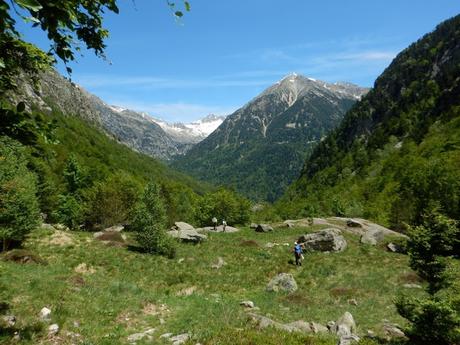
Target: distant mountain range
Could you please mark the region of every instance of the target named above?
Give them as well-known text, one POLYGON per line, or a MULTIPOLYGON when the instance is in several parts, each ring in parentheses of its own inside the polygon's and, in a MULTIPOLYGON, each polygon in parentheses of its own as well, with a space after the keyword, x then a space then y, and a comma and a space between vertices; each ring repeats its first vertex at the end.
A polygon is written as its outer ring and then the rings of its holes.
POLYGON ((213 114, 209 114, 209 115, 197 121, 189 123, 183 123, 179 122, 173 123, 169 123, 159 119, 153 118, 156 123, 161 126, 163 130, 176 140, 178 142, 183 142, 187 144, 195 144, 201 141, 211 134, 211 133, 221 125, 225 118, 225 116, 218 116, 213 114))
POLYGON ((281 195, 290 183, 299 176, 304 161, 313 146, 331 130, 337 126, 347 110, 369 90, 349 83, 329 83, 295 74, 290 74, 264 91, 258 96, 226 118, 224 122, 205 139, 196 145, 182 157, 176 157, 173 165, 179 169, 203 180, 210 182, 234 187, 238 191, 255 200, 265 200, 272 201, 281 195))
POLYGON ((152 117, 148 114, 106 104, 99 98, 61 76, 58 72, 52 70, 42 74, 39 91, 26 82, 21 85, 21 92, 16 93, 16 98, 21 93, 25 94, 25 99, 42 109, 47 111, 58 110, 68 116, 77 116, 95 125, 111 136, 135 150, 153 157, 165 160, 169 160, 174 156, 183 154, 195 144, 201 141, 223 122, 224 117, 211 115, 192 123, 187 124, 179 123, 170 124, 166 122, 152 117))

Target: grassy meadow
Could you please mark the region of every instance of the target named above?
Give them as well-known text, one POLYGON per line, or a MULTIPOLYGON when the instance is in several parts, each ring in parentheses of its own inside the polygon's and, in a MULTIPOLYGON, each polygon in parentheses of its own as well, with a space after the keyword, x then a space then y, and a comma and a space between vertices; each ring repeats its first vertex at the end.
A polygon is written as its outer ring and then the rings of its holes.
MULTIPOLYGON (((10 312, 18 318, 16 327, 22 335, 21 344, 80 344, 93 345, 128 344, 127 336, 154 327, 153 341, 141 341, 136 344, 171 344, 159 336, 165 333, 179 334, 189 332, 192 336, 189 344, 336 344, 337 339, 329 335, 322 336, 285 333, 272 329, 258 329, 248 321, 247 311, 238 304, 244 300, 252 300, 259 309, 254 312, 284 323, 299 320, 319 322, 324 325, 329 321, 336 320, 346 311, 351 312, 357 324, 359 335, 365 335, 369 329, 381 336, 383 320, 404 325, 404 320, 397 314, 393 302, 398 293, 422 293, 420 289, 405 289, 402 284, 418 282, 418 278, 408 266, 408 258, 404 255, 387 252, 383 246, 375 247, 360 244, 358 235, 345 234, 349 246, 343 253, 308 253, 301 268, 291 264, 293 242, 301 234, 320 229, 321 225, 308 228, 278 229, 271 233, 257 233, 245 227, 238 233, 212 233, 206 242, 198 245, 180 244, 176 258, 172 259, 140 253, 128 248, 110 247, 93 239, 92 232, 67 232, 73 243, 65 245, 52 244, 52 231, 41 229, 33 232, 24 247, 41 256, 48 264, 22 264, 0 260, 0 299, 10 303, 10 312), (265 288, 271 278, 281 272, 292 273, 300 289, 291 294, 267 292, 265 288), (45 306, 52 310, 51 322, 60 325, 60 332, 54 337, 47 336, 47 325, 39 320, 38 313, 45 306), (220 269, 212 268, 220 256, 226 262, 220 269), (270 248, 265 247, 268 242, 278 244, 270 248), (350 304, 349 299, 356 299, 357 305, 350 304), (75 268, 83 263, 87 265, 81 269, 75 268)), ((10 333, 4 331, 0 336, 0 344, 14 343, 10 333)))

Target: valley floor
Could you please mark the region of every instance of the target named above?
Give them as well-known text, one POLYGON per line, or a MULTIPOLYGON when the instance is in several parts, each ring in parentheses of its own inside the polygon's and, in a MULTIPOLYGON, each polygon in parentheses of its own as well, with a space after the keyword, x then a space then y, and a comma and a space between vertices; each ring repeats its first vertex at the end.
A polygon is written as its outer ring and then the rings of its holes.
MULTIPOLYGON (((252 300, 258 309, 252 311, 281 322, 301 320, 318 322, 324 325, 331 320, 336 320, 347 311, 353 315, 360 335, 365 335, 369 329, 381 336, 384 321, 404 325, 404 321, 397 313, 393 302, 398 293, 419 294, 422 290, 404 287, 408 283, 421 284, 408 266, 408 256, 387 252, 384 247, 374 247, 360 244, 357 235, 345 234, 349 246, 343 253, 308 253, 301 269, 290 263, 293 241, 307 230, 298 228, 277 230, 271 233, 257 233, 246 228, 236 233, 211 233, 207 242, 197 245, 179 244, 177 257, 173 259, 139 253, 126 248, 110 247, 94 240, 90 232, 67 232, 67 240, 50 243, 51 233, 44 229, 36 230, 25 246, 47 261, 47 265, 14 263, 0 260, 0 299, 10 303, 10 313, 15 315, 22 337, 20 344, 128 344, 128 336, 153 328, 151 341, 141 340, 136 344, 171 344, 170 340, 159 337, 165 333, 179 334, 188 333, 192 336, 187 344, 337 344, 337 338, 331 336, 303 335, 278 331, 270 328, 259 330, 249 320, 246 309, 239 304, 244 300, 252 300), (297 282, 299 289, 292 294, 267 292, 266 286, 270 279, 280 272, 291 273, 297 282), (38 315, 43 306, 51 309, 51 321, 46 324, 41 322, 38 315), (50 323, 58 323, 60 330, 56 336, 47 336, 47 328, 50 323), (225 263, 219 268, 211 267, 219 262, 220 256, 225 263)), ((14 343, 11 333, 0 332, 0 344, 14 343)), ((321 226, 310 227, 307 232, 318 230, 321 226)))

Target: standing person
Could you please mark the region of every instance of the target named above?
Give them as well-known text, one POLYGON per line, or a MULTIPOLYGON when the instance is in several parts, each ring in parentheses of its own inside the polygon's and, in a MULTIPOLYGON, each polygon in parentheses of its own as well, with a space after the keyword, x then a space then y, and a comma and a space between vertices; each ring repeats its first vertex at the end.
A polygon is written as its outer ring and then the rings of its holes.
POLYGON ((295 258, 295 262, 296 266, 301 266, 302 264, 302 247, 300 243, 295 242, 294 252, 295 258))
POLYGON ((222 222, 223 228, 223 232, 227 231, 226 230, 227 223, 224 219, 222 222))
POLYGON ((215 232, 217 229, 217 224, 218 222, 216 217, 213 217, 212 220, 213 225, 214 229, 215 232))

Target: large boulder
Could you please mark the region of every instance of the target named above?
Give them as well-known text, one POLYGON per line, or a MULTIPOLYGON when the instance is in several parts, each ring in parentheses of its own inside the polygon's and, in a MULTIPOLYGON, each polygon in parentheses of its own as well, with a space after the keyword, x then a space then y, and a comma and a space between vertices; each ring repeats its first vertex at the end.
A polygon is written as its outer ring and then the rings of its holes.
POLYGON ((335 323, 332 329, 332 331, 338 335, 340 337, 350 336, 353 335, 356 329, 356 324, 353 317, 351 313, 347 312, 345 312, 335 323))
POLYGON ((172 226, 171 230, 177 230, 181 231, 186 230, 194 230, 194 227, 191 225, 187 223, 183 222, 175 222, 173 228, 172 226))
POLYGON ((199 233, 194 229, 190 229, 192 230, 172 230, 167 232, 171 237, 176 238, 184 242, 198 243, 203 241, 207 239, 207 236, 203 234, 199 233))
POLYGON ((265 224, 258 224, 255 230, 257 232, 269 232, 273 231, 273 227, 269 226, 271 225, 265 224))
POLYGON ((289 292, 291 293, 297 290, 297 284, 292 275, 291 274, 283 273, 278 274, 278 275, 271 279, 267 286, 267 291, 277 292, 282 291, 289 292))
MULTIPOLYGON (((216 227, 216 230, 214 230, 214 227, 210 227, 196 228, 195 230, 198 232, 224 232, 223 227, 224 226, 220 225, 216 227)), ((232 227, 227 225, 225 231, 226 233, 230 233, 237 232, 240 230, 238 228, 232 227)))
POLYGON ((330 228, 309 234, 303 235, 299 237, 298 242, 304 245, 305 249, 309 250, 318 251, 328 251, 338 252, 343 251, 347 247, 347 243, 345 239, 341 234, 340 230, 333 228, 330 228))
POLYGON ((384 236, 385 236, 383 231, 379 229, 371 228, 362 235, 360 239, 360 242, 364 244, 374 245, 374 246, 384 240, 384 236))

